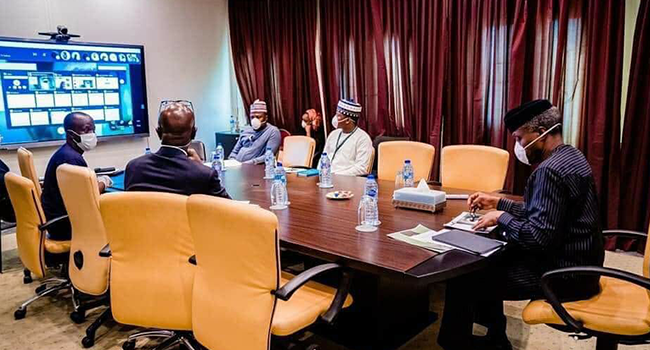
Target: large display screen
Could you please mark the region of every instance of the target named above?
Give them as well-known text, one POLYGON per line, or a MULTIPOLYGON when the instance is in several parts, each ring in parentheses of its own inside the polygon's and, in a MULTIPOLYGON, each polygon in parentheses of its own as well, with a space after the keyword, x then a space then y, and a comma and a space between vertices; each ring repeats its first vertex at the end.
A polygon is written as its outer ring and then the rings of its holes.
POLYGON ((73 111, 83 111, 94 118, 98 138, 149 135, 143 46, 129 45, 78 43, 63 43, 38 40, 26 40, 0 37, 0 148, 30 144, 51 144, 55 141, 66 139, 63 124, 64 116, 73 111))

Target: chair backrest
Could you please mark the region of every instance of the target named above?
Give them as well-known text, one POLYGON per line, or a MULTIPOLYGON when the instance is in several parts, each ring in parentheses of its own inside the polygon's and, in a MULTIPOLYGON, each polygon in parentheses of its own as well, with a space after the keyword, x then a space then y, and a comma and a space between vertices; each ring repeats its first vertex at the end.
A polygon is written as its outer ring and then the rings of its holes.
POLYGON ((39 226, 45 222, 45 217, 41 207, 40 200, 37 195, 32 181, 22 176, 12 173, 6 173, 5 178, 5 182, 10 199, 15 210, 16 218, 16 237, 19 256, 25 268, 29 269, 37 278, 41 278, 45 275, 44 254, 44 233, 39 230, 39 226))
POLYGON ((508 169, 509 153, 502 149, 490 146, 474 145, 455 145, 443 147, 441 154, 441 182, 444 187, 482 191, 497 191, 503 188, 508 169))
POLYGON ((34 188, 36 192, 39 202, 41 198, 42 191, 38 175, 35 168, 33 157, 33 153, 22 147, 17 150, 17 157, 21 174, 23 176, 31 180, 34 184, 34 188))
POLYGON ((282 147, 284 144, 284 139, 287 137, 291 136, 291 134, 288 130, 280 128, 279 130, 281 138, 280 149, 282 149, 282 147))
POLYGON ((278 225, 277 217, 272 212, 249 205, 211 196, 199 195, 192 195, 188 202, 188 213, 190 224, 196 247, 197 268, 195 277, 192 318, 194 335, 201 344, 210 349, 269 349, 271 323, 276 301, 271 292, 279 287, 279 250, 277 229, 278 225))
POLYGON ((202 141, 198 140, 192 140, 190 143, 189 147, 195 151, 196 151, 202 161, 205 162, 207 157, 206 152, 205 144, 202 141))
POLYGON ((106 233, 99 208, 99 191, 95 172, 88 168, 64 164, 57 168, 57 178, 61 194, 71 222, 72 232, 69 266, 69 276, 75 288, 87 294, 98 296, 104 294, 108 289, 109 259, 99 257, 98 253, 107 243, 106 233))
POLYGON ((378 166, 378 161, 377 157, 378 153, 378 148, 380 144, 384 142, 395 141, 409 141, 409 137, 399 137, 385 136, 381 135, 383 136, 378 136, 374 139, 373 140, 373 146, 374 152, 372 168, 371 172, 377 170, 378 166))
POLYGON ((194 244, 190 233, 186 207, 188 197, 176 194, 149 192, 122 192, 105 194, 100 197, 100 209, 111 251, 110 292, 112 315, 117 322, 144 327, 177 330, 191 330, 191 309, 192 287, 194 276, 194 266, 188 263, 188 258, 194 254, 194 244))
POLYGON ((435 152, 435 148, 431 145, 419 142, 409 141, 390 141, 388 142, 382 142, 378 147, 378 179, 395 181, 396 173, 402 169, 406 159, 410 159, 414 170, 414 179, 416 182, 423 178, 428 181, 434 161, 435 152))
POLYGON ((305 136, 289 136, 284 139, 284 141, 282 162, 284 167, 299 166, 309 167, 311 166, 315 150, 316 143, 313 138, 305 136))

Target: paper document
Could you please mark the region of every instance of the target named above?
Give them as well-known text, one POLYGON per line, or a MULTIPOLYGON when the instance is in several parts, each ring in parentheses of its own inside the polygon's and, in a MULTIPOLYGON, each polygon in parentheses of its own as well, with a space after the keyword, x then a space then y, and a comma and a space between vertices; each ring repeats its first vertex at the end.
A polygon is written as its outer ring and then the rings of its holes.
MULTIPOLYGON (((388 234, 388 236, 394 239, 413 245, 417 246, 439 253, 443 253, 454 249, 464 251, 468 253, 473 254, 472 252, 446 244, 441 242, 437 242, 433 240, 434 237, 450 230, 445 229, 438 231, 432 230, 422 225, 419 225, 412 229, 388 234)), ((488 257, 501 249, 500 247, 492 251, 482 254, 483 257, 488 257)))
POLYGON ((451 221, 444 226, 447 228, 456 229, 474 233, 483 234, 487 234, 494 230, 498 226, 492 226, 482 230, 474 230, 473 227, 482 215, 483 214, 477 214, 473 221, 469 212, 463 212, 451 221))
POLYGON ((231 168, 241 167, 242 163, 234 159, 228 159, 224 161, 224 165, 226 169, 231 168))

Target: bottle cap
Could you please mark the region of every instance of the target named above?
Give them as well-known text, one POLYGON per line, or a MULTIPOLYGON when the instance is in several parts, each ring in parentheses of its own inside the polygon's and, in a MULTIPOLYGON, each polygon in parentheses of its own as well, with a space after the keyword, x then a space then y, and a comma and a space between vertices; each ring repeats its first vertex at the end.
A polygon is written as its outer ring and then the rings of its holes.
POLYGON ((405 160, 405 164, 410 164, 411 162, 411 160, 407 159, 405 160))
POLYGON ((281 162, 277 162, 277 167, 282 167, 283 166, 281 162))
POLYGON ((322 156, 327 156, 327 152, 322 152, 322 156))
POLYGON ((366 177, 368 178, 366 179, 373 180, 375 179, 375 175, 374 174, 370 174, 366 177))

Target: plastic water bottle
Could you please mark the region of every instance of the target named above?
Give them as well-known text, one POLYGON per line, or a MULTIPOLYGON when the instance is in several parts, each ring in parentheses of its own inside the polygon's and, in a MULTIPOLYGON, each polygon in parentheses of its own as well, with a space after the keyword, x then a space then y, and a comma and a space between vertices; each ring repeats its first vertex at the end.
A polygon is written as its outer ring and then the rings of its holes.
POLYGON ((285 186, 286 186, 287 182, 286 172, 281 162, 278 162, 276 167, 275 170, 275 176, 280 175, 281 177, 281 179, 285 186))
POLYGON ((377 226, 381 225, 378 219, 378 210, 377 201, 368 195, 363 195, 359 203, 358 212, 358 226, 356 226, 356 230, 363 232, 372 232, 377 230, 377 226))
POLYGON ((234 116, 231 115, 230 120, 230 132, 233 133, 235 132, 235 120, 234 116))
POLYGON ((212 167, 219 175, 221 177, 223 169, 223 161, 220 157, 219 153, 217 152, 212 152, 212 161, 211 163, 212 167))
POLYGON ((274 181, 271 187, 271 205, 270 209, 279 210, 287 208, 288 202, 288 196, 286 188, 282 180, 282 176, 279 174, 275 174, 274 181))
POLYGON ((265 154, 265 179, 274 179, 275 173, 275 157, 271 148, 267 146, 265 154))
POLYGON ((225 152, 223 147, 221 143, 218 143, 217 148, 216 146, 216 151, 222 161, 223 160, 225 159, 225 152))
POLYGON ((148 147, 146 147, 145 150, 145 154, 151 154, 151 149, 148 147))
POLYGON ((322 188, 329 188, 333 187, 332 180, 331 169, 331 165, 330 160, 326 152, 323 152, 320 161, 319 174, 319 178, 320 184, 318 185, 322 188))
POLYGON ((375 200, 377 200, 378 194, 378 185, 373 174, 369 174, 367 178, 365 185, 364 191, 364 195, 366 195, 374 199, 375 200))
POLYGON ((414 170, 410 160, 406 159, 404 163, 403 171, 404 185, 406 187, 414 187, 414 170))

